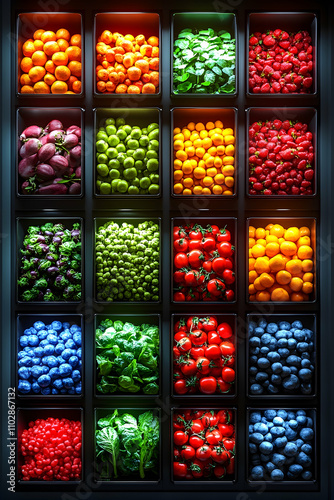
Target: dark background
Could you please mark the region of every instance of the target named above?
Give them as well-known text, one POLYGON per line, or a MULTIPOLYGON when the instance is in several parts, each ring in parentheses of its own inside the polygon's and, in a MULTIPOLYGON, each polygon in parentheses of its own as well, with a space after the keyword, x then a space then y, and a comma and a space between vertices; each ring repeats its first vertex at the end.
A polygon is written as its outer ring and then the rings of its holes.
POLYGON ((60 0, 35 2, 23 1, 2 2, 1 86, 2 188, 1 206, 2 224, 0 237, 2 261, 1 341, 2 367, 2 445, 1 498, 13 498, 6 485, 8 469, 7 426, 7 388, 15 384, 16 318, 17 313, 78 313, 84 316, 85 353, 84 366, 85 374, 84 397, 79 400, 59 403, 47 398, 40 400, 17 398, 16 403, 19 408, 58 407, 83 408, 84 434, 83 485, 54 484, 51 488, 44 485, 17 485, 15 496, 18 500, 51 500, 123 498, 154 499, 158 492, 160 499, 172 498, 199 499, 208 492, 213 499, 223 496, 227 500, 269 499, 313 500, 334 499, 333 480, 333 388, 334 372, 331 358, 334 351, 332 327, 332 295, 333 271, 332 265, 333 161, 332 149, 333 127, 332 67, 333 49, 333 7, 326 2, 284 0, 277 2, 248 0, 178 1, 109 2, 101 0, 91 2, 60 0), (316 217, 318 222, 318 272, 319 294, 317 302, 310 304, 281 304, 272 310, 265 306, 261 313, 316 313, 318 318, 318 353, 319 383, 317 397, 297 401, 293 398, 260 400, 246 398, 246 345, 244 338, 246 314, 259 311, 255 305, 246 303, 246 218, 251 217, 282 217, 316 217), (170 396, 170 320, 172 314, 205 311, 237 314, 239 339, 238 346, 237 396, 217 399, 214 404, 204 398, 186 400, 186 406, 216 407, 235 407, 237 411, 237 479, 235 483, 217 483, 173 484, 170 472, 170 409, 181 405, 170 396), (315 107, 318 112, 319 183, 317 196, 311 200, 259 200, 246 198, 244 144, 246 119, 245 109, 251 106, 270 107, 292 106, 315 107), (80 107, 85 108, 85 196, 79 200, 55 201, 17 199, 15 192, 16 109, 21 106, 80 107), (163 196, 159 199, 147 199, 144 208, 140 200, 107 200, 93 198, 93 108, 98 107, 160 107, 162 111, 162 172, 163 196), (238 161, 237 196, 229 199, 205 201, 178 200, 170 196, 170 108, 191 107, 238 107, 238 161), (85 295, 81 307, 15 304, 15 264, 16 260, 15 219, 20 216, 59 217, 83 217, 85 229, 85 295), (318 20, 318 96, 290 97, 246 97, 246 42, 247 14, 255 11, 292 12, 316 12, 318 20), (93 302, 93 218, 125 216, 162 217, 162 303, 142 306, 126 304, 102 306, 93 302), (238 301, 234 304, 189 306, 175 305, 170 302, 170 218, 175 217, 197 217, 237 217, 238 259, 238 301), (52 12, 78 12, 82 14, 85 45, 85 96, 68 99, 48 97, 17 97, 15 85, 16 61, 16 17, 21 12, 52 12), (160 42, 161 60, 162 94, 141 99, 117 99, 113 96, 93 96, 93 57, 95 46, 93 35, 94 14, 98 12, 159 12, 163 37, 160 42), (94 397, 93 376, 94 314, 158 313, 162 318, 161 348, 162 352, 162 395, 156 399, 134 397, 120 400, 115 397, 98 399, 94 397), (170 52, 171 12, 234 12, 237 17, 238 66, 237 97, 170 97, 170 52), (317 408, 318 479, 316 483, 283 484, 252 486, 247 481, 246 458, 246 421, 247 407, 266 407, 317 408), (162 474, 160 482, 151 484, 111 483, 99 487, 91 481, 93 466, 94 411, 95 407, 145 407, 160 408, 162 417, 162 474))

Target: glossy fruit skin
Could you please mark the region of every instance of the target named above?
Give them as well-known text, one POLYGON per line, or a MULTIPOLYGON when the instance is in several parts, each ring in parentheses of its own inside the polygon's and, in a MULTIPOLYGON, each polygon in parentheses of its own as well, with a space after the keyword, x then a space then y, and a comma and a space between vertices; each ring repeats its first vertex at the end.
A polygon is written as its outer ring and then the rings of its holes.
POLYGON ((174 480, 204 478, 210 480, 234 479, 235 438, 234 413, 232 410, 208 410, 204 411, 188 410, 175 410, 173 416, 173 423, 182 422, 184 431, 176 431, 188 435, 188 442, 184 445, 178 445, 174 438, 173 468, 174 470, 174 480), (222 421, 226 422, 223 424, 218 422, 222 421))
POLYGON ((220 229, 216 226, 207 225, 206 228, 196 223, 192 223, 182 227, 178 226, 173 229, 173 280, 174 288, 173 301, 212 301, 216 302, 225 301, 234 301, 235 293, 235 263, 234 259, 235 249, 231 241, 231 232, 224 227, 220 229))
POLYGON ((234 391, 235 369, 235 341, 233 331, 229 323, 224 322, 219 323, 215 316, 205 316, 201 318, 197 316, 191 316, 187 318, 181 318, 176 321, 174 328, 173 363, 173 386, 174 394, 179 395, 200 393, 205 394, 225 394, 234 391), (210 329, 216 326, 216 330, 204 331, 205 326, 210 329))
POLYGON ((314 166, 315 152, 313 134, 309 131, 308 124, 295 121, 282 122, 281 120, 275 119, 264 122, 258 121, 251 124, 249 128, 249 148, 248 152, 249 174, 249 195, 256 196, 260 195, 277 196, 307 196, 315 193, 315 173, 314 166))

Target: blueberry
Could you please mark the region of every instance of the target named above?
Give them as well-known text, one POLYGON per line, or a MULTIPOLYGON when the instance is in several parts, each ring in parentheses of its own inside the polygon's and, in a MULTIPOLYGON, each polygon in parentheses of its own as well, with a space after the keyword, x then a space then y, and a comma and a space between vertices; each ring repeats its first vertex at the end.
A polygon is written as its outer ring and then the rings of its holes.
POLYGON ((288 411, 287 413, 287 417, 285 417, 289 420, 293 420, 296 419, 296 415, 295 412, 291 411, 288 411))
POLYGON ((293 429, 297 429, 298 427, 298 422, 296 420, 292 419, 288 422, 290 428, 293 429))
POLYGON ((263 479, 264 474, 264 470, 262 466, 259 465, 255 467, 251 470, 251 475, 253 480, 259 480, 263 479))
POLYGON ((66 330, 60 334, 59 337, 59 338, 63 340, 63 342, 65 342, 69 340, 70 339, 72 339, 72 337, 71 333, 67 330, 66 330))
POLYGON ((271 365, 271 369, 274 374, 279 374, 281 373, 283 368, 282 363, 278 362, 276 362, 271 365))
POLYGON ((65 347, 69 349, 74 349, 76 348, 76 344, 75 343, 72 339, 73 338, 69 339, 65 342, 65 347))
POLYGON ((267 388, 268 392, 272 394, 277 394, 279 391, 278 387, 274 386, 276 385, 270 384, 269 384, 267 388))
POLYGON ((68 390, 64 388, 62 390, 61 388, 59 392, 61 393, 59 394, 68 394, 68 390))
POLYGON ((63 357, 61 356, 57 356, 57 359, 58 365, 65 363, 65 361, 63 357))
POLYGON ((283 329, 288 330, 292 329, 291 328, 291 324, 289 322, 283 321, 281 322, 278 325, 281 330, 283 329))
POLYGON ((279 347, 278 352, 282 358, 286 358, 288 357, 290 353, 288 349, 286 348, 280 348, 279 347))
POLYGON ((263 389, 264 388, 267 388, 268 387, 270 383, 269 380, 265 380, 262 384, 263 389))
POLYGON ((82 358, 82 349, 80 348, 78 348, 76 352, 77 357, 80 359, 82 358))
POLYGON ((291 374, 296 375, 298 374, 298 368, 295 366, 290 366, 290 368, 291 374))
POLYGON ((265 441, 263 441, 259 446, 259 450, 260 450, 262 454, 267 455, 271 454, 273 450, 273 446, 271 442, 265 441))
POLYGON ((311 364, 311 361, 308 359, 302 358, 301 363, 301 367, 304 368, 309 368, 311 364))
POLYGON ((264 440, 266 441, 269 441, 271 443, 273 440, 272 434, 269 432, 264 436, 264 440))
POLYGON ((45 340, 46 340, 48 333, 48 331, 46 330, 40 330, 37 335, 39 337, 40 341, 45 340))
POLYGON ((302 428, 299 433, 300 437, 305 441, 309 441, 313 439, 314 435, 314 432, 312 428, 302 428))
POLYGON ((75 332, 73 335, 73 339, 75 343, 77 346, 81 346, 82 341, 81 336, 81 332, 75 332))
POLYGON ((252 364, 256 364, 257 362, 257 358, 258 360, 257 356, 253 355, 251 356, 250 356, 249 360, 251 365, 252 364))
POLYGON ((68 359, 68 363, 73 367, 75 367, 77 365, 79 360, 78 360, 77 356, 72 356, 68 359))
POLYGON ((259 368, 264 369, 268 368, 270 365, 270 361, 266 358, 259 358, 257 363, 259 368))
POLYGON ((37 335, 29 335, 28 338, 28 345, 34 347, 38 346, 39 342, 39 339, 37 335))
POLYGON ((63 383, 62 379, 57 379, 52 382, 52 386, 57 389, 60 390, 63 388, 63 383))
POLYGON ((277 348, 277 340, 273 338, 272 338, 269 344, 270 350, 273 350, 277 348))
POLYGON ((43 330, 45 328, 45 324, 41 321, 36 321, 33 325, 34 329, 37 331, 43 330))
POLYGON ((298 438, 299 439, 296 439, 295 443, 297 446, 297 447, 299 451, 304 444, 304 441, 302 439, 298 438))
POLYGON ((70 332, 73 333, 80 331, 81 331, 81 327, 75 324, 73 324, 70 328, 70 332))
POLYGON ((41 389, 41 392, 43 395, 47 395, 51 394, 51 388, 49 387, 45 387, 41 389))
POLYGON ((264 439, 264 437, 261 433, 257 432, 253 432, 249 437, 249 440, 254 443, 257 444, 261 443, 264 439))
POLYGON ((280 375, 273 374, 270 379, 272 384, 278 386, 280 386, 282 382, 282 379, 280 375))
POLYGON ((297 416, 306 416, 306 414, 305 410, 297 410, 296 413, 297 416))
POLYGON ((274 426, 273 428, 272 426, 271 432, 274 438, 275 437, 279 437, 284 436, 285 432, 285 431, 284 427, 280 426, 274 426))
POLYGON ((52 355, 53 355, 55 351, 55 346, 53 344, 49 344, 44 347, 44 354, 45 356, 52 355))
POLYGON ((312 478, 312 472, 308 470, 306 470, 302 472, 301 476, 303 480, 311 480, 312 478))
POLYGON ((274 453, 272 457, 272 463, 273 463, 278 467, 279 467, 283 466, 286 460, 286 457, 283 455, 278 453, 274 453))
POLYGON ((43 367, 41 366, 36 365, 31 368, 31 375, 36 379, 43 374, 43 367))
POLYGON ((65 345, 61 343, 58 343, 55 347, 55 352, 58 356, 59 355, 64 351, 65 347, 65 345))
POLYGON ((72 369, 71 365, 67 363, 64 363, 59 366, 60 377, 66 377, 72 373, 72 369))
POLYGON ((261 339, 261 343, 264 345, 268 345, 270 342, 272 338, 270 334, 265 334, 263 335, 262 335, 261 339))
POLYGON ((298 374, 301 380, 306 381, 310 380, 312 377, 312 371, 307 368, 302 368, 299 372, 298 374))
POLYGON ((304 352, 308 351, 309 347, 309 344, 306 342, 299 342, 297 345, 297 351, 300 352, 304 352))
POLYGON ((282 367, 282 372, 280 374, 282 378, 284 378, 290 375, 291 373, 291 369, 289 367, 285 366, 282 367))
POLYGON ((265 357, 270 351, 269 347, 264 346, 260 348, 260 353, 264 355, 265 357))
POLYGON ((61 355, 66 362, 72 355, 72 350, 68 348, 66 348, 62 351, 61 355))
POLYGON ((297 320, 292 323, 292 327, 298 329, 302 329, 303 327, 303 325, 301 321, 299 320, 297 320))
POLYGON ((284 419, 282 417, 278 416, 276 416, 273 420, 274 425, 282 426, 284 423, 284 419))
POLYGON ((262 465, 266 464, 265 463, 270 461, 271 459, 271 458, 270 454, 266 455, 262 453, 260 455, 260 460, 262 465))
POLYGON ((63 326, 63 329, 69 329, 70 327, 70 323, 68 322, 64 322, 62 326, 63 326))
POLYGON ((277 416, 283 418, 281 419, 286 420, 288 415, 286 410, 280 409, 277 412, 277 416))
POLYGON ((266 471, 270 473, 275 469, 275 465, 270 461, 266 463, 265 466, 266 471))
POLYGON ((255 328, 255 334, 262 336, 265 332, 264 328, 261 326, 259 326, 255 328))
POLYGON ((289 471, 294 477, 298 477, 301 473, 303 471, 303 467, 299 464, 293 464, 289 466, 289 471))
POLYGON ((34 382, 31 387, 33 392, 33 393, 38 394, 41 392, 41 389, 38 383, 36 382, 34 382))
POLYGON ((258 422, 261 422, 261 413, 255 411, 250 414, 250 418, 249 419, 250 423, 254 424, 258 422))
POLYGON ((308 455, 310 455, 311 454, 313 449, 311 445, 307 443, 306 443, 301 446, 301 451, 307 454, 308 455))
POLYGON ((52 388, 51 390, 51 394, 54 395, 58 395, 59 393, 59 392, 56 388, 52 388))
POLYGON ((253 383, 250 387, 250 393, 253 394, 262 394, 263 392, 263 387, 261 385, 253 383))
POLYGON ((39 344, 39 346, 43 347, 43 348, 50 343, 48 341, 45 337, 45 339, 41 340, 39 344))
POLYGON ((268 324, 266 329, 268 333, 273 334, 277 332, 278 330, 278 325, 275 323, 270 323, 268 324))
POLYGON ((289 341, 285 338, 280 338, 277 343, 279 349, 280 348, 287 348, 288 342, 289 341))
POLYGON ((280 330, 276 332, 275 337, 277 340, 282 339, 286 339, 287 337, 287 335, 288 331, 283 329, 280 329, 280 330))
POLYGON ((18 361, 18 365, 21 366, 29 367, 32 366, 32 362, 31 358, 25 355, 25 356, 18 361))
POLYGON ((51 379, 54 379, 59 378, 60 374, 59 369, 58 367, 54 367, 49 370, 49 377, 50 375, 51 379))
POLYGON ((274 417, 275 417, 277 413, 276 410, 272 410, 268 409, 270 410, 265 410, 264 412, 264 416, 265 416, 267 420, 272 421, 274 417))
POLYGON ((297 432, 292 429, 289 427, 288 426, 285 430, 285 434, 288 440, 294 440, 297 436, 297 432))
POLYGON ((251 366, 249 369, 249 374, 253 376, 255 376, 257 374, 258 370, 256 366, 251 366))
POLYGON ((287 443, 288 442, 286 436, 281 436, 283 437, 279 437, 274 440, 274 446, 277 448, 284 448, 287 443))
POLYGON ((37 380, 38 385, 42 388, 48 387, 50 385, 51 381, 51 377, 48 375, 41 375, 37 380))
POLYGON ((296 378, 296 375, 292 374, 291 375, 283 380, 283 385, 284 389, 291 390, 298 388, 299 384, 299 380, 297 376, 296 378))
POLYGON ((258 355, 260 352, 260 348, 258 347, 253 347, 249 349, 250 353, 250 354, 254 355, 258 355))
POLYGON ((67 378, 63 378, 63 384, 66 389, 71 389, 74 385, 73 379, 69 377, 67 378))
POLYGON ((288 339, 287 344, 288 349, 291 350, 295 349, 297 345, 297 341, 293 338, 289 338, 291 339, 288 339))
POLYGON ((44 355, 44 348, 40 346, 36 346, 38 347, 35 347, 34 352, 34 356, 40 358, 44 355))
POLYGON ((72 388, 68 389, 67 394, 72 395, 76 394, 75 393, 75 390, 73 386, 72 388))
POLYGON ((254 427, 254 432, 258 432, 264 435, 268 433, 268 428, 266 424, 262 422, 257 422, 256 424, 255 422, 253 429, 254 427))
POLYGON ((44 375, 45 373, 45 375, 49 373, 49 367, 45 365, 43 367, 42 365, 43 373, 44 375))
POLYGON ((270 476, 273 481, 282 481, 284 478, 284 474, 282 470, 278 469, 275 469, 271 471, 271 475, 270 476))
POLYGON ((31 390, 31 385, 29 381, 27 380, 19 380, 18 383, 18 392, 20 392, 22 394, 28 394, 31 390))
POLYGON ((82 387, 81 383, 77 383, 79 384, 75 384, 75 393, 77 394, 81 394, 82 392, 82 387))
POLYGON ((288 457, 293 457, 297 454, 298 450, 297 446, 294 443, 290 442, 288 443, 287 443, 283 451, 283 454, 288 457))
POLYGON ((48 342, 49 343, 55 345, 58 343, 58 339, 57 335, 50 333, 49 333, 46 338, 46 339, 48 342))
POLYGON ((53 321, 51 324, 52 329, 56 331, 61 331, 62 329, 62 323, 59 321, 53 321))
POLYGON ((258 337, 252 337, 249 339, 249 343, 250 347, 259 347, 261 344, 260 338, 258 337))
POLYGON ((28 346, 28 336, 26 335, 22 335, 20 338, 20 344, 23 348, 24 347, 28 346))
POLYGON ((304 331, 300 330, 295 330, 295 332, 293 334, 294 338, 299 342, 303 341, 305 338, 305 336, 304 331))
POLYGON ((305 415, 297 415, 296 420, 298 423, 299 424, 303 426, 306 425, 307 421, 307 419, 305 415))
POLYGON ((267 357, 271 363, 278 362, 280 360, 280 356, 278 352, 274 351, 270 351, 269 353, 268 351, 267 357))
POLYGON ((265 372, 258 372, 256 375, 255 380, 259 383, 260 383, 268 379, 268 374, 265 372))
POLYGON ((250 454, 254 454, 257 453, 257 445, 254 443, 249 443, 249 452, 250 454))

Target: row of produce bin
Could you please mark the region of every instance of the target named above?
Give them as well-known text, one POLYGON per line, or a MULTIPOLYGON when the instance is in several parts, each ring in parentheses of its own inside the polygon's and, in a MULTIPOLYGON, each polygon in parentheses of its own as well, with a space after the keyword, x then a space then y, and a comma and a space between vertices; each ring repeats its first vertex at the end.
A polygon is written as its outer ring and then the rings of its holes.
MULTIPOLYGON (((238 87, 238 63, 243 51, 246 55, 247 95, 317 95, 317 19, 314 13, 249 13, 247 25, 247 45, 243 50, 238 43, 237 16, 231 13, 181 13, 171 14, 171 87, 173 95, 213 95, 236 96, 238 87)), ((160 16, 153 13, 97 13, 94 18, 94 69, 96 73, 94 95, 113 94, 118 96, 149 95, 161 95, 160 72, 160 61, 165 49, 160 44, 161 37, 160 16)), ((76 13, 57 14, 25 13, 17 17, 18 57, 18 95, 26 97, 32 95, 83 95, 82 74, 84 59, 81 38, 83 31, 81 15, 76 13)))

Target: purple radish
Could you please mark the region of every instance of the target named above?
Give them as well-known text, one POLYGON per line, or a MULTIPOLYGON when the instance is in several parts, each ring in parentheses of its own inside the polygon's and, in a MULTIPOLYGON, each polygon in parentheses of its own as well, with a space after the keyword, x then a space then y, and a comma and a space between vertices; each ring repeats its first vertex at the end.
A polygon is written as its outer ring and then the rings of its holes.
POLYGON ((19 162, 18 169, 19 175, 24 179, 28 179, 28 178, 33 176, 35 172, 35 168, 37 161, 37 154, 36 154, 23 159, 19 162))
POLYGON ((80 140, 81 136, 81 128, 75 125, 73 125, 66 130, 66 134, 75 134, 80 140))
POLYGON ((63 125, 60 121, 55 119, 51 121, 47 124, 46 129, 47 130, 50 132, 57 130, 59 130, 63 129, 63 125))
POLYGON ((21 189, 23 194, 32 194, 33 189, 29 189, 30 185, 29 181, 24 181, 22 184, 21 189))
POLYGON ((40 139, 41 144, 43 145, 47 143, 47 141, 48 135, 44 135, 46 136, 42 136, 40 139))
POLYGON ((75 177, 81 179, 81 166, 80 166, 76 168, 75 173, 75 177))
POLYGON ((51 158, 50 157, 49 163, 54 170, 56 175, 63 175, 67 170, 69 165, 68 161, 65 157, 58 155, 56 155, 51 158))
POLYGON ((43 132, 43 129, 40 127, 35 125, 31 125, 33 126, 30 126, 25 129, 24 130, 20 136, 20 139, 34 138, 38 138, 43 132))
POLYGON ((76 160, 80 160, 81 158, 81 147, 82 146, 78 145, 72 148, 70 152, 70 157, 76 160))
MULTIPOLYGON (((81 184, 77 182, 74 182, 69 188, 69 194, 74 194, 72 195, 81 194, 81 184)), ((73 237, 73 234, 72 235, 73 237)))
POLYGON ((48 161, 51 158, 55 155, 56 149, 55 145, 52 143, 47 143, 40 148, 38 152, 38 157, 39 161, 44 162, 48 161))
POLYGON ((46 181, 54 179, 55 175, 56 175, 54 169, 48 164, 40 163, 36 168, 36 173, 38 180, 42 181, 46 181))
POLYGON ((64 184, 49 184, 51 185, 41 187, 38 189, 37 194, 44 195, 63 195, 67 194, 68 189, 66 185, 64 184))
POLYGON ((77 136, 73 133, 74 134, 69 134, 65 136, 63 144, 64 147, 68 149, 71 149, 78 145, 79 140, 77 136))
POLYGON ((26 158, 38 152, 41 145, 41 142, 36 138, 33 138, 29 139, 24 143, 20 149, 19 153, 21 157, 22 158, 26 158))
POLYGON ((74 171, 74 169, 73 168, 69 168, 68 173, 68 175, 72 175, 74 171))
POLYGON ((47 135, 47 142, 54 143, 59 140, 61 140, 64 138, 65 134, 66 133, 62 130, 54 130, 47 135))
POLYGON ((69 164, 73 171, 74 171, 74 169, 78 167, 80 164, 80 159, 75 159, 70 157, 69 160, 69 164))

